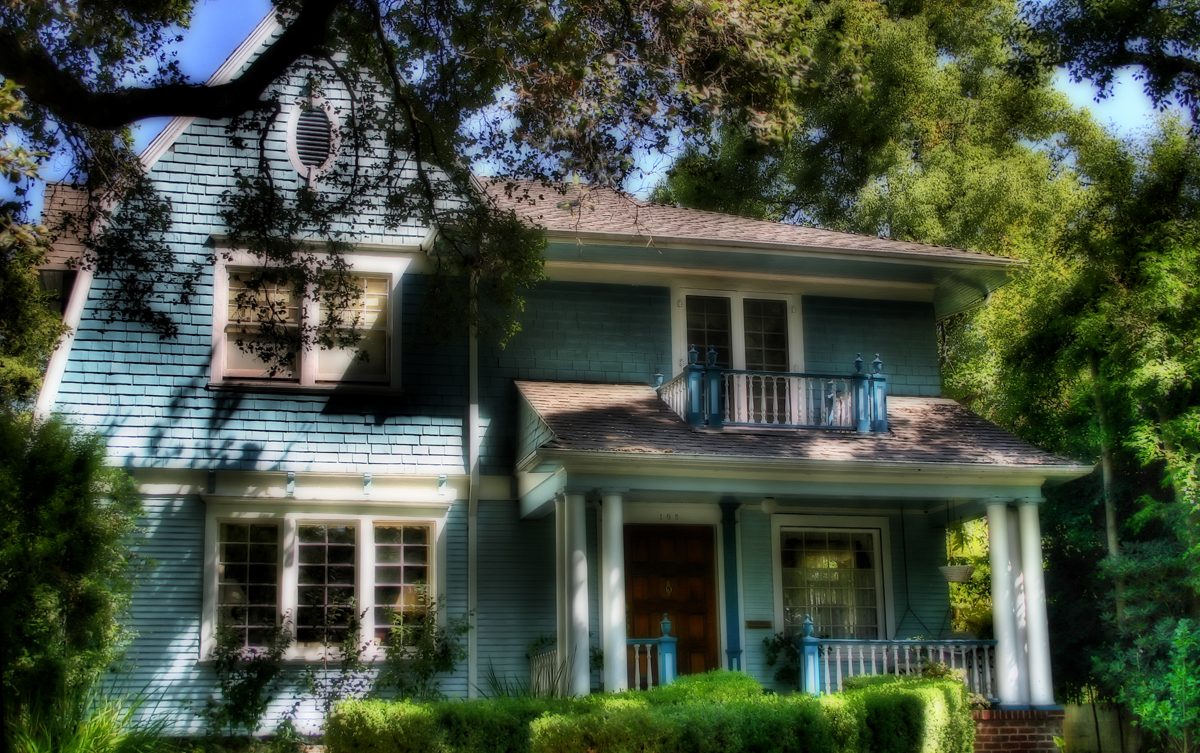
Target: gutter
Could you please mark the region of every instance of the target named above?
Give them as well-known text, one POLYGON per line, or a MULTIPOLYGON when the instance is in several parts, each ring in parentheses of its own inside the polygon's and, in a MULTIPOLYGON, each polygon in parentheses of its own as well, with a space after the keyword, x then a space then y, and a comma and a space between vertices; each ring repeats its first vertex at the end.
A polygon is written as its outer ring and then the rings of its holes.
POLYGON ((468 506, 468 611, 471 627, 468 633, 468 699, 477 699, 479 694, 478 629, 477 619, 478 597, 478 509, 480 493, 479 381, 477 332, 473 326, 469 334, 468 353, 469 388, 468 425, 468 459, 469 481, 468 506))
POLYGON ((1096 465, 1076 464, 1048 464, 1044 465, 1022 464, 933 463, 857 460, 851 459, 834 461, 784 457, 761 457, 582 450, 543 450, 538 451, 537 456, 541 461, 552 460, 562 462, 569 470, 580 471, 579 463, 586 463, 589 467, 626 466, 619 469, 626 472, 630 463, 645 461, 660 463, 681 471, 697 468, 716 473, 733 468, 747 472, 760 471, 844 474, 851 469, 858 474, 928 473, 934 475, 945 473, 1008 474, 1053 477, 1063 482, 1084 476, 1093 471, 1096 465))

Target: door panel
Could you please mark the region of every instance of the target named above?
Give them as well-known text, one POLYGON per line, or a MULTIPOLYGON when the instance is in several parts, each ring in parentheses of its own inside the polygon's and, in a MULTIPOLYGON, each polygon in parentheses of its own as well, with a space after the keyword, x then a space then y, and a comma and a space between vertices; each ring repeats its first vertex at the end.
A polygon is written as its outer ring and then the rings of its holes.
POLYGON ((630 525, 625 527, 626 577, 633 587, 627 590, 627 612, 630 622, 630 638, 658 638, 661 634, 660 623, 665 612, 672 623, 671 635, 677 638, 677 665, 680 674, 699 673, 720 667, 717 622, 717 603, 715 555, 715 528, 711 526, 682 526, 630 525))

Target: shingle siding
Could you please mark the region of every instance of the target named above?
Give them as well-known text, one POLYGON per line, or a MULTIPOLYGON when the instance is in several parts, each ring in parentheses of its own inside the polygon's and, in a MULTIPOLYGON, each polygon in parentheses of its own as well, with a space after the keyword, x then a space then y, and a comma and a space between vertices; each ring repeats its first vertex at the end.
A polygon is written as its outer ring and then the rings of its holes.
POLYGON ((481 417, 488 424, 481 448, 484 474, 509 474, 516 455, 517 395, 513 379, 653 384, 655 372, 669 373, 670 345, 670 297, 668 288, 580 283, 548 282, 527 294, 521 330, 504 348, 480 343, 480 381, 481 417))
POLYGON ((888 381, 890 394, 909 396, 937 396, 941 395, 934 309, 933 303, 869 300, 804 296, 802 302, 806 371, 814 373, 853 373, 856 354, 861 353, 867 370, 876 353, 880 355, 888 381))

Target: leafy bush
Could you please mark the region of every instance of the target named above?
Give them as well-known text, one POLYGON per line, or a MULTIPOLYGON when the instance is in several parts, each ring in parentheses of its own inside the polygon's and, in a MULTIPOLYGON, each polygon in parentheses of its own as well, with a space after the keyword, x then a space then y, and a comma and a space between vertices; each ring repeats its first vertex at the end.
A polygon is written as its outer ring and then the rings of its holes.
POLYGON ((90 753, 102 751, 106 753, 165 753, 173 748, 161 734, 165 721, 144 723, 135 720, 139 704, 126 705, 117 700, 79 692, 21 709, 17 716, 5 718, 5 740, 7 749, 13 753, 90 753))
POLYGON ((119 470, 105 467, 106 448, 102 437, 80 431, 58 418, 42 421, 4 411, 0 413, 0 664, 3 668, 4 712, 9 719, 22 714, 34 705, 83 694, 113 659, 124 637, 119 618, 129 599, 129 566, 134 560, 128 543, 141 507, 132 479, 119 470))
POLYGON ((717 672, 680 678, 674 685, 649 691, 631 691, 572 700, 521 698, 423 704, 374 700, 341 703, 327 723, 325 741, 330 753, 502 753, 597 753, 650 750, 666 753, 802 753, 855 753, 862 750, 883 753, 970 753, 973 745, 973 727, 962 683, 932 680, 906 680, 827 697, 765 695, 757 682, 742 673, 717 672))

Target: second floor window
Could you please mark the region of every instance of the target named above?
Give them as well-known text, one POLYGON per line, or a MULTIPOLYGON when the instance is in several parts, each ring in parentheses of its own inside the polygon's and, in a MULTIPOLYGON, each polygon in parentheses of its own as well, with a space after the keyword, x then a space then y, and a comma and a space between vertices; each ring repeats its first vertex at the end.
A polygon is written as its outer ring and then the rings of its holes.
POLYGON ((391 318, 393 279, 387 274, 354 274, 322 286, 313 300, 303 300, 286 279, 276 279, 233 267, 228 270, 226 315, 223 326, 223 378, 259 380, 300 385, 328 383, 369 383, 385 384, 391 381, 391 318), (306 350, 301 343, 301 333, 320 326, 317 343, 306 350))
POLYGON ((723 368, 743 369, 759 371, 789 371, 789 344, 788 301, 776 298, 755 298, 746 296, 686 295, 686 349, 695 346, 702 364, 711 346, 717 351, 717 364, 723 368))

